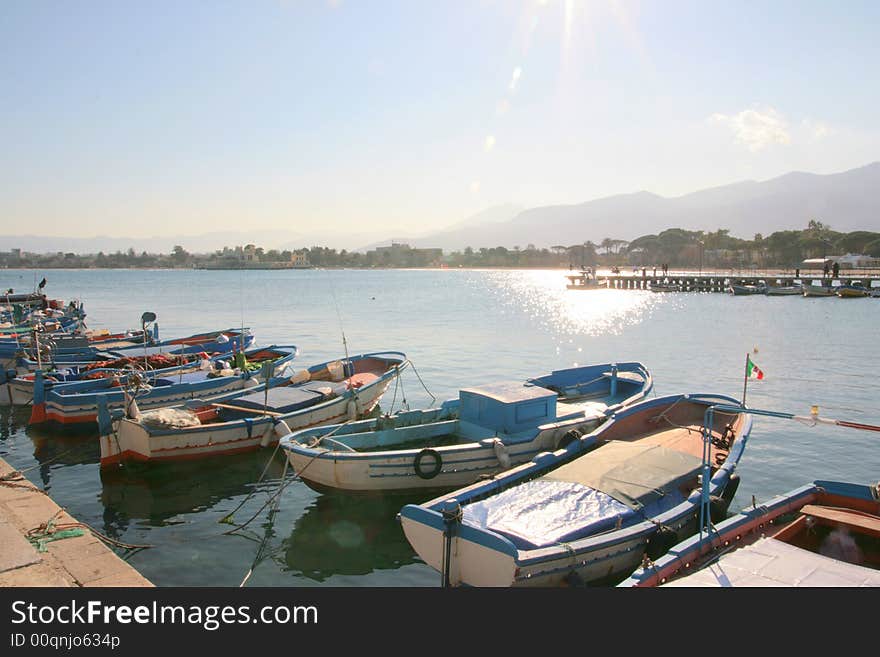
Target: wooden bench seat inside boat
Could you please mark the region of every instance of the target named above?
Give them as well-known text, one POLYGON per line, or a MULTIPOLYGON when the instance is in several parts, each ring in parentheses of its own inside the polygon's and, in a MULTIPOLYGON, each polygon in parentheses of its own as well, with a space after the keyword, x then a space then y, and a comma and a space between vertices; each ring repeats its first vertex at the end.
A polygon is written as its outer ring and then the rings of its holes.
POLYGON ((875 537, 880 537, 880 517, 860 511, 844 508, 809 504, 803 506, 801 510, 802 514, 835 526, 844 526, 875 537))

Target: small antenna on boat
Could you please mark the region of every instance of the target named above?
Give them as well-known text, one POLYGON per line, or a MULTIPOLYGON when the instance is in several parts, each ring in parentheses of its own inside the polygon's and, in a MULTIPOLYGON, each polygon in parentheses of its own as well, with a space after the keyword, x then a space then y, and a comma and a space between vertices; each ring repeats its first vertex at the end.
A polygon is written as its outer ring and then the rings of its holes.
MULTIPOLYGON (((335 288, 333 285, 331 279, 331 292, 334 300, 334 304, 338 320, 339 321, 342 338, 346 363, 350 365, 349 352, 348 354, 347 342, 337 300, 335 293, 335 288)), ((343 368, 343 375, 345 372, 345 365, 343 368)), ((350 374, 349 381, 350 381, 350 374)), ((356 397, 356 390, 355 395, 356 397)))

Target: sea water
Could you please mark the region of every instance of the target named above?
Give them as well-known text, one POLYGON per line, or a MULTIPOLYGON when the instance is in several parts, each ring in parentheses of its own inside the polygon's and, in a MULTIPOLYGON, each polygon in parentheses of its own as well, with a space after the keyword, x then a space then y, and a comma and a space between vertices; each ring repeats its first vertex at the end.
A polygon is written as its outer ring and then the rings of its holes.
MULTIPOLYGON (((3 270, 2 287, 29 292, 33 281, 46 275, 49 297, 84 301, 89 327, 117 331, 139 327, 143 311, 156 312, 161 337, 170 338, 213 329, 249 326, 259 344, 295 344, 301 366, 370 351, 404 351, 413 364, 382 398, 381 411, 426 407, 456 396, 459 388, 507 380, 520 381, 561 368, 615 361, 641 360, 654 375, 654 396, 678 393, 719 393, 742 399, 746 353, 765 372, 765 380, 748 382, 747 401, 751 407, 807 415, 815 404, 823 417, 880 425, 875 379, 879 353, 880 299, 737 296, 715 293, 656 293, 628 290, 567 290, 564 270, 260 270, 238 271, 174 270, 3 270)), ((3 410, 0 416, 0 454, 80 520, 120 542, 152 547, 119 553, 157 586, 238 586, 252 567, 248 586, 438 586, 440 576, 413 553, 395 517, 403 503, 420 501, 420 497, 367 498, 318 494, 296 480, 285 487, 271 522, 265 504, 280 485, 284 459, 273 449, 190 462, 132 467, 101 474, 97 438, 67 436, 27 426, 30 409, 3 410)), ((755 416, 752 434, 738 469, 742 481, 730 510, 737 510, 817 479, 872 483, 880 479, 879 434, 831 426, 811 427, 789 420, 755 416)))

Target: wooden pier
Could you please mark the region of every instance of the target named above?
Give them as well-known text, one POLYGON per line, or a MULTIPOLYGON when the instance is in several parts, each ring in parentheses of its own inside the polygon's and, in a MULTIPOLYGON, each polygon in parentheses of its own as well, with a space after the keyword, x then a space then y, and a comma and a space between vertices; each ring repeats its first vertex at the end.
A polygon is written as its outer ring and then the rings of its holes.
POLYGON ((683 292, 729 292, 730 285, 756 285, 763 282, 771 286, 790 286, 798 283, 835 286, 859 280, 867 288, 880 287, 880 275, 861 275, 849 272, 845 275, 834 277, 826 277, 806 274, 796 277, 792 274, 778 274, 750 275, 711 273, 707 274, 691 273, 674 273, 653 275, 647 271, 645 275, 637 274, 604 274, 600 272, 596 277, 600 285, 610 289, 629 290, 649 290, 653 288, 672 286, 683 292))

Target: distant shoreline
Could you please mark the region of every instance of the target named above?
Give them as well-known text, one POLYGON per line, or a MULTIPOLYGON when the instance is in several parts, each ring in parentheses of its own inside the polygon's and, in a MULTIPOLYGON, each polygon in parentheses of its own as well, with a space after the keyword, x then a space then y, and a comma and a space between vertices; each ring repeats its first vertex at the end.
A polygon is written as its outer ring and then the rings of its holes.
MULTIPOLYGON (((383 271, 540 271, 568 272, 575 276, 583 270, 579 267, 525 266, 460 266, 440 267, 436 266, 416 267, 366 267, 344 266, 272 267, 196 267, 192 266, 162 267, 41 267, 16 268, 2 267, 0 271, 10 272, 73 271, 272 271, 383 271)), ((669 269, 665 276, 744 276, 748 277, 761 276, 773 276, 798 277, 794 268, 777 268, 710 269, 684 268, 669 269)), ((593 268, 597 276, 633 277, 642 278, 642 267, 618 267, 620 273, 613 273, 611 267, 598 266, 593 268)), ((839 270, 838 277, 879 276, 880 272, 879 268, 848 268, 839 270)), ((801 277, 822 278, 823 270, 813 269, 799 269, 801 277)), ((654 277, 661 275, 659 267, 644 267, 646 277, 654 277)))

